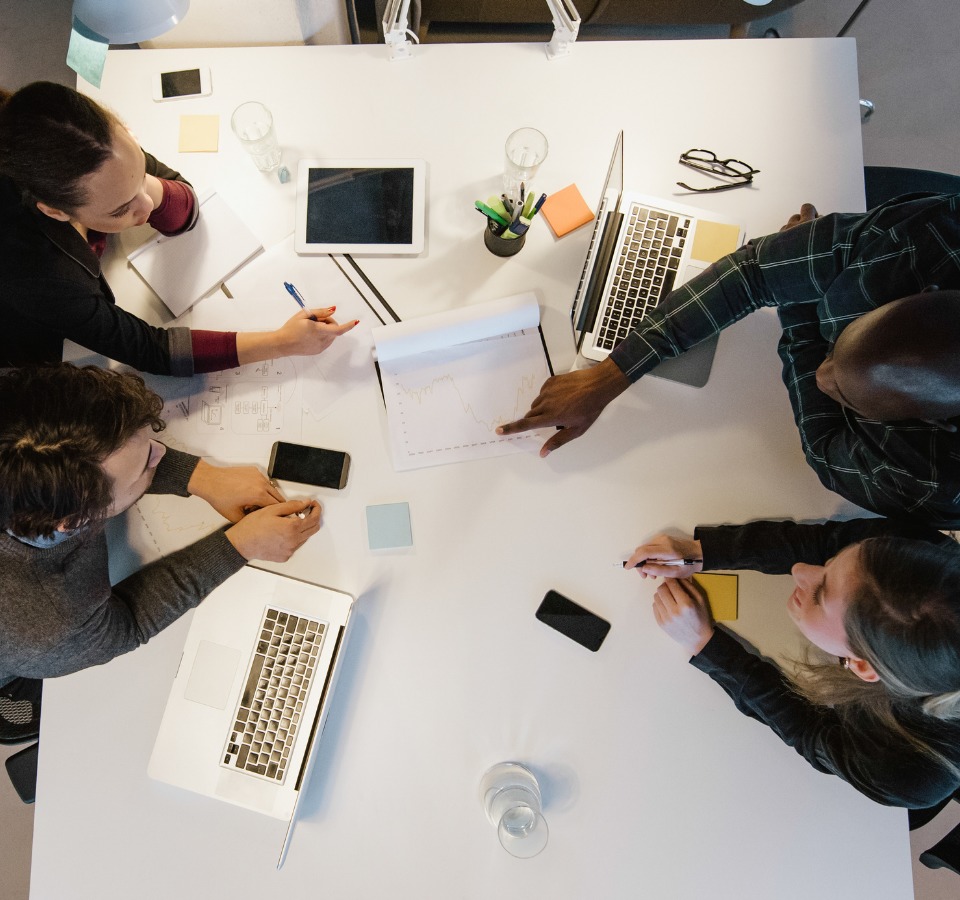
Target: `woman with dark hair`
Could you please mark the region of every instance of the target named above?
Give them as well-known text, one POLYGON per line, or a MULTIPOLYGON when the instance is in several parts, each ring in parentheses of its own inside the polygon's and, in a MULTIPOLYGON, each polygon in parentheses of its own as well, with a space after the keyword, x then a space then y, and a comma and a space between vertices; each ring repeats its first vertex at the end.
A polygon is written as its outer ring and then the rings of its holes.
POLYGON ((741 526, 697 527, 693 540, 659 535, 637 549, 626 565, 636 566, 643 577, 663 577, 652 606, 657 623, 692 655, 691 663, 718 682, 744 713, 765 723, 818 770, 836 774, 876 802, 919 810, 941 805, 960 789, 960 549, 950 537, 918 525, 883 518, 809 525, 786 522, 757 522, 741 526), (791 573, 797 586, 787 601, 787 611, 805 637, 832 660, 800 663, 793 678, 785 675, 777 666, 747 651, 737 640, 714 626, 706 600, 689 576, 708 569, 750 569, 771 574, 791 573))
POLYGON ((105 250, 106 235, 147 223, 163 234, 172 236, 191 229, 197 220, 199 206, 192 188, 179 174, 143 151, 120 120, 89 98, 63 85, 37 81, 12 94, 0 90, 0 287, 0 367, 61 360, 63 339, 68 338, 87 348, 147 372, 185 376, 281 356, 319 354, 356 322, 339 325, 331 318, 332 308, 300 311, 274 332, 217 332, 153 327, 118 306, 101 270, 100 257, 105 250))

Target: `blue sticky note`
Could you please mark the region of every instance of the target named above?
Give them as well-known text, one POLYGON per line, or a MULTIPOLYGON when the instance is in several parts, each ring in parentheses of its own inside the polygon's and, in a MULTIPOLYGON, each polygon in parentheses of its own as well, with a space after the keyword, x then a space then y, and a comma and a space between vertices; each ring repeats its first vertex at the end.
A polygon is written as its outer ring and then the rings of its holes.
POLYGON ((67 65, 94 87, 100 87, 107 52, 109 45, 107 39, 89 29, 74 17, 66 61, 67 65))
POLYGON ((368 543, 371 550, 408 547, 412 545, 412 534, 410 521, 409 506, 406 502, 374 505, 366 507, 368 543))

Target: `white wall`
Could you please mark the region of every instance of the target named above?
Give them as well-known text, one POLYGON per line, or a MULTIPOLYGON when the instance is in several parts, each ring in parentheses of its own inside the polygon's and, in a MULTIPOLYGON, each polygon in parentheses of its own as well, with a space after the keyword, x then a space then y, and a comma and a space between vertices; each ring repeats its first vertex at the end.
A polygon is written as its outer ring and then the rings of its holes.
POLYGON ((350 43, 344 0, 191 0, 189 13, 180 24, 154 40, 142 42, 141 46, 151 48, 180 47, 310 44, 342 44, 350 43))

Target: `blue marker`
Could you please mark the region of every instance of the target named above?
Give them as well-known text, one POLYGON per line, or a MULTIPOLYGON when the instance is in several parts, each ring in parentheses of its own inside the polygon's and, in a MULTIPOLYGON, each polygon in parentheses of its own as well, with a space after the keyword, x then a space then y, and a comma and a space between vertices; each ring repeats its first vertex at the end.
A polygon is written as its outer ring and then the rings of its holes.
MULTIPOLYGON (((283 282, 285 288, 301 308, 306 310, 307 308, 304 300, 294 285, 288 282, 283 282)), ((310 318, 313 321, 318 321, 315 316, 311 315, 310 318)))
POLYGON ((530 217, 532 219, 539 211, 542 205, 548 197, 544 192, 539 198, 534 205, 533 211, 530 217))

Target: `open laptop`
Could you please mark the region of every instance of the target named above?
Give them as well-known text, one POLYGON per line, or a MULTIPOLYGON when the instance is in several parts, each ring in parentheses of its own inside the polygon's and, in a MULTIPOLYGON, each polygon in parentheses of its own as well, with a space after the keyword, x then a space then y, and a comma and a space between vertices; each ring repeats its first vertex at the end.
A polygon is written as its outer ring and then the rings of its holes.
POLYGON ((147 771, 152 778, 289 821, 277 867, 284 863, 299 802, 307 783, 339 671, 353 604, 350 595, 247 565, 215 590, 196 608, 147 771))
MULTIPOLYGON (((623 159, 623 132, 619 132, 601 196, 594 227, 571 312, 580 365, 602 361, 661 298, 707 268, 712 263, 741 246, 745 236, 743 226, 705 210, 633 192, 624 192, 623 159)), ((707 383, 718 339, 714 338, 658 365, 651 374, 699 387, 707 383)))

